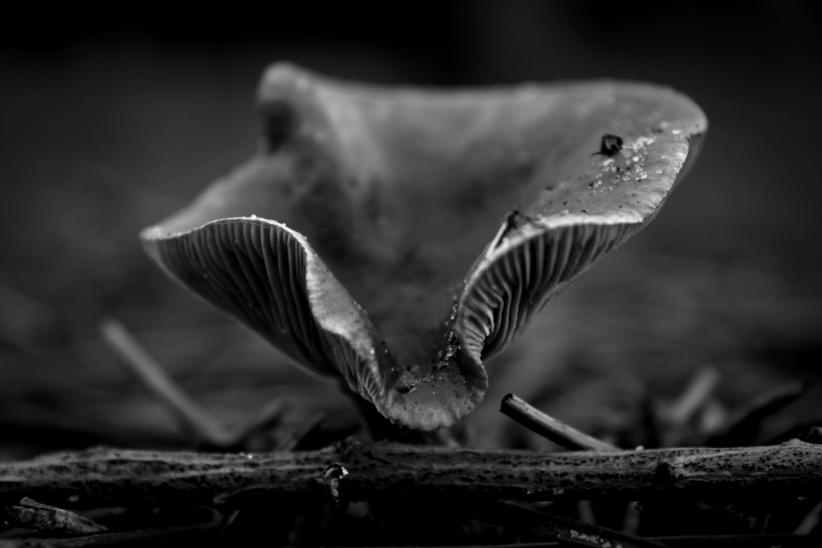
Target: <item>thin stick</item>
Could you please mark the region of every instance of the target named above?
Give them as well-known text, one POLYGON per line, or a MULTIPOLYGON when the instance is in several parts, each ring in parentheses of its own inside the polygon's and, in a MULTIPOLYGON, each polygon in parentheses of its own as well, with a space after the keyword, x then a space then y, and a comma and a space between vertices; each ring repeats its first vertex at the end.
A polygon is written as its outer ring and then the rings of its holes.
POLYGON ((536 433, 569 450, 612 451, 619 451, 616 447, 586 434, 538 410, 514 394, 508 394, 502 399, 500 411, 522 425, 536 433))
POLYGON ((219 449, 232 448, 242 443, 249 435, 273 424, 281 418, 288 405, 282 400, 274 400, 267 405, 255 416, 245 423, 231 429, 225 428, 204 409, 181 390, 165 370, 129 332, 121 323, 113 319, 108 319, 101 324, 101 332, 104 339, 156 398, 174 415, 185 430, 193 435, 197 441, 219 449))
POLYGON ((215 445, 227 445, 233 441, 232 436, 199 405, 180 389, 163 368, 126 329, 121 323, 113 319, 105 319, 100 328, 104 339, 138 377, 145 386, 170 410, 185 429, 201 440, 215 445))
POLYGON ((750 401, 732 412, 725 427, 708 438, 705 444, 712 445, 731 445, 751 443, 759 432, 763 422, 769 417, 775 415, 789 405, 805 395, 810 388, 804 382, 792 382, 776 387, 757 396, 750 401))
MULTIPOLYGON (((770 548, 774 546, 779 546, 785 548, 818 548, 822 543, 822 539, 818 536, 782 535, 695 535, 691 536, 670 536, 644 537, 650 541, 661 542, 676 548, 712 548, 716 547, 725 548, 739 547, 744 548, 770 548)), ((551 548, 569 545, 556 541, 545 541, 509 544, 462 545, 457 548, 551 548)), ((456 548, 452 546, 440 545, 442 546, 429 546, 426 548, 456 548)), ((408 546, 397 546, 394 548, 412 548, 408 546)), ((351 547, 355 548, 371 548, 369 547, 351 547)))
POLYGON ((708 401, 715 391, 719 383, 720 377, 718 371, 712 367, 706 367, 699 370, 695 375, 683 393, 669 408, 666 417, 670 423, 679 427, 689 422, 696 412, 700 410, 708 401))
POLYGON ((822 515, 822 502, 818 502, 803 519, 794 531, 794 534, 801 535, 809 535, 816 529, 819 524, 820 519, 820 515, 822 515))
POLYGON ((569 544, 578 545, 593 546, 600 548, 619 546, 626 548, 667 548, 666 544, 624 533, 593 524, 571 519, 557 515, 547 513, 511 503, 501 502, 487 508, 473 509, 473 513, 486 522, 501 524, 515 524, 518 530, 526 529, 529 534, 541 537, 554 538, 569 544))
POLYGON ((693 535, 648 537, 652 540, 661 541, 673 547, 680 548, 730 548, 734 547, 745 548, 770 548, 777 546, 784 548, 816 548, 822 545, 822 540, 819 536, 801 535, 778 535, 728 534, 726 535, 693 535))
POLYGON ((106 531, 105 527, 88 518, 58 507, 42 504, 28 497, 23 497, 18 504, 6 507, 2 515, 7 526, 19 527, 41 531, 73 535, 91 534, 106 531))
POLYGON ((326 417, 325 413, 316 413, 315 415, 298 426, 284 439, 281 442, 276 449, 279 451, 293 451, 304 438, 322 424, 326 417))
POLYGON ((22 462, 0 463, 0 503, 13 504, 25 495, 47 504, 65 505, 70 496, 77 495, 79 506, 93 506, 163 500, 164 504, 182 502, 211 504, 215 496, 232 493, 240 499, 244 490, 256 495, 284 496, 327 502, 328 487, 324 476, 330 467, 344 468, 348 472, 338 483, 341 500, 367 500, 376 496, 430 495, 461 497, 491 496, 499 500, 570 500, 619 495, 634 500, 643 496, 678 493, 701 496, 736 493, 799 496, 817 495, 822 487, 822 446, 795 441, 776 446, 733 448, 677 448, 609 452, 551 453, 383 444, 367 444, 349 441, 317 451, 261 453, 257 454, 137 451, 100 449, 49 455, 22 462))
POLYGON ((12 547, 16 548, 29 547, 60 548, 98 548, 116 546, 184 545, 207 545, 213 540, 215 532, 219 530, 221 516, 214 510, 207 520, 194 524, 164 528, 97 533, 89 535, 35 539, 16 539, 0 540, 0 548, 12 547))

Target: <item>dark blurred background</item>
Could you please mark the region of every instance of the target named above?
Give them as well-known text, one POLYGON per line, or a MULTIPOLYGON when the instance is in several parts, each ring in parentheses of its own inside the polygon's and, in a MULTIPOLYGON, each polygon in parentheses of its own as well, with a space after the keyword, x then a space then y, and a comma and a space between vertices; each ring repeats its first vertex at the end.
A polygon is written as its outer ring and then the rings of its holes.
POLYGON ((822 156, 822 10, 817 2, 633 2, 468 0, 431 3, 388 2, 366 7, 330 2, 272 3, 263 10, 239 3, 202 5, 185 12, 129 3, 80 14, 76 5, 8 12, 0 23, 0 379, 0 451, 6 454, 103 442, 139 446, 185 443, 167 412, 130 375, 98 335, 99 323, 108 316, 122 320, 185 388, 226 424, 248 416, 269 399, 285 395, 296 401, 297 416, 347 407, 333 385, 299 373, 257 338, 171 282, 140 250, 137 231, 185 205, 201 188, 255 151, 259 125, 253 102, 259 76, 267 64, 285 59, 327 74, 373 82, 455 86, 612 77, 667 84, 691 96, 706 112, 711 126, 700 159, 650 228, 585 276, 550 306, 532 330, 550 334, 527 338, 499 360, 487 402, 471 419, 479 444, 503 444, 505 425, 497 410, 500 395, 513 390, 580 427, 606 433, 649 396, 672 399, 696 370, 708 366, 720 373, 718 405, 728 409, 774 385, 794 379, 819 380, 822 351, 822 250, 822 180, 817 162, 822 156))

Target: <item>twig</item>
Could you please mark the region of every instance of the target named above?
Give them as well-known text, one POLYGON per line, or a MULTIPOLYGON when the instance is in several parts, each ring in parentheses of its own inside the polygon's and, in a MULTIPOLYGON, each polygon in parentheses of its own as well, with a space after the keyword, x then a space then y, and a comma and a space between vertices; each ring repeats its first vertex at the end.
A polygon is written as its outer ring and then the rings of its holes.
POLYGON ((803 434, 799 436, 799 439, 811 443, 815 443, 817 444, 822 443, 822 427, 818 426, 814 426, 809 429, 803 434))
POLYGON ((618 448, 586 434, 538 410, 514 394, 508 394, 502 399, 500 411, 522 425, 536 433, 567 449, 574 450, 609 451, 618 451, 618 448))
MULTIPOLYGON (((786 548, 819 548, 821 539, 817 536, 779 535, 692 535, 688 536, 672 536, 644 537, 648 540, 662 542, 676 548, 710 548, 714 547, 729 548, 735 547, 746 548, 771 548, 775 546, 786 548)), ((510 544, 462 545, 458 547, 452 546, 429 546, 426 548, 550 548, 568 545, 555 541, 545 541, 510 544)), ((394 548, 411 548, 403 546, 397 546, 394 548)))
POLYGON ((508 523, 515 522, 517 526, 527 527, 530 534, 536 534, 542 537, 554 538, 568 544, 594 547, 599 548, 611 548, 617 546, 625 548, 665 548, 667 544, 620 532, 593 524, 574 520, 560 516, 546 513, 517 505, 508 503, 498 503, 493 506, 491 511, 485 511, 481 518, 485 521, 490 521, 498 523, 508 523))
POLYGON ((694 425, 694 418, 700 415, 712 401, 711 399, 719 383, 719 373, 713 367, 705 367, 698 370, 692 377, 682 392, 672 401, 655 407, 655 411, 658 415, 657 425, 660 429, 656 436, 659 440, 660 446, 693 445, 694 432, 699 432, 700 425, 694 425))
POLYGON ((596 520, 594 513, 593 506, 590 499, 583 499, 578 501, 577 502, 577 511, 579 518, 582 523, 595 524, 596 520))
POLYGON ((666 413, 666 419, 677 428, 689 422, 696 412, 705 405, 716 389, 719 382, 719 374, 717 370, 711 367, 706 367, 699 370, 695 375, 680 397, 671 404, 666 413))
POLYGON ((818 502, 803 519, 794 531, 794 534, 801 535, 809 535, 815 530, 819 523, 822 512, 822 502, 818 502))
POLYGON ((819 536, 799 535, 693 535, 648 537, 654 540, 660 541, 677 548, 730 548, 734 547, 745 548, 770 548, 774 547, 791 548, 816 548, 822 545, 822 540, 819 536))
POLYGON ((182 501, 209 503, 218 495, 245 490, 273 496, 290 496, 318 501, 327 500, 328 487, 323 478, 330 466, 343 466, 348 473, 339 483, 340 497, 347 500, 366 500, 375 496, 412 494, 463 497, 480 495, 512 500, 601 497, 616 494, 633 497, 679 492, 704 495, 744 491, 797 496, 817 494, 822 486, 822 446, 795 441, 775 446, 736 448, 677 448, 612 452, 552 453, 378 444, 368 445, 352 440, 317 451, 287 453, 235 454, 137 451, 102 449, 54 454, 23 462, 0 463, 0 500, 13 505, 22 495, 63 506, 70 495, 78 497, 77 504, 84 507, 135 500, 161 501, 166 504, 182 501))
POLYGON ((229 433, 203 409, 178 387, 161 366, 136 340, 121 323, 113 319, 107 319, 101 325, 101 332, 105 341, 109 344, 152 393, 171 410, 185 428, 195 434, 200 440, 215 443, 224 443, 228 441, 229 433))
POLYGON ((219 513, 212 510, 206 520, 194 524, 161 528, 113 532, 106 532, 66 538, 16 539, 0 540, 0 548, 82 548, 122 546, 175 545, 204 545, 218 529, 222 520, 219 513))
POLYGON ((64 509, 40 503, 28 497, 23 497, 17 504, 6 507, 3 513, 4 521, 10 526, 71 535, 83 535, 104 532, 107 528, 90 519, 64 509))
POLYGON ((276 449, 279 451, 292 451, 312 432, 320 426, 326 417, 325 413, 316 413, 315 415, 298 426, 284 438, 276 449))
POLYGON ((705 442, 709 445, 730 445, 752 443, 761 428, 763 422, 766 418, 775 414, 804 395, 809 390, 809 386, 801 382, 794 382, 779 386, 756 397, 751 401, 733 412, 725 428, 709 437, 705 442))
POLYGON ((277 400, 271 402, 254 418, 246 424, 231 430, 225 428, 177 386, 161 365, 149 354, 121 323, 113 319, 108 319, 101 324, 101 332, 104 339, 155 396, 174 414, 185 430, 191 433, 199 442, 203 442, 212 447, 225 449, 237 446, 251 434, 273 423, 281 417, 286 406, 285 402, 277 400))

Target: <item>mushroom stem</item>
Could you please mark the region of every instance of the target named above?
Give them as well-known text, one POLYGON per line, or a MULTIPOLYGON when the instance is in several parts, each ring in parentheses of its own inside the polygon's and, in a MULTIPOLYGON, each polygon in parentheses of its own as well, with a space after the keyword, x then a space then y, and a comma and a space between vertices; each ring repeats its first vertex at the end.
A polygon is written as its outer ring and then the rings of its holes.
POLYGON ((582 432, 544 413, 532 406, 522 399, 513 394, 508 394, 503 398, 500 408, 501 412, 532 431, 569 450, 614 451, 618 451, 618 448, 582 432))
POLYGON ((384 416, 375 408, 373 404, 349 388, 345 382, 341 381, 339 385, 342 392, 348 395, 355 403, 361 415, 364 428, 371 439, 377 441, 388 441, 419 445, 440 445, 453 446, 458 445, 446 428, 435 431, 425 431, 415 430, 394 422, 384 416))

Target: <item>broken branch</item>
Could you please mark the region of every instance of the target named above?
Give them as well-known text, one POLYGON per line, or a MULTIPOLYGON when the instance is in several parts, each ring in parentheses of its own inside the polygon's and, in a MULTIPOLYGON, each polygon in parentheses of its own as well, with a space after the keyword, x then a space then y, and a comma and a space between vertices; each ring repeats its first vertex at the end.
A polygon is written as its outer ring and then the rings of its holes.
POLYGON ((712 494, 745 490, 772 494, 786 491, 795 496, 817 493, 822 486, 822 446, 794 440, 783 445, 739 448, 677 448, 610 452, 554 453, 381 444, 368 445, 351 440, 318 451, 233 454, 96 449, 48 455, 27 461, 0 463, 0 501, 11 505, 24 496, 64 506, 71 496, 75 506, 88 506, 113 501, 212 502, 216 496, 240 497, 245 493, 292 496, 327 501, 330 491, 324 472, 337 465, 347 472, 337 485, 341 499, 360 500, 384 494, 448 494, 452 496, 489 496, 511 500, 550 499, 564 496, 586 498, 617 494, 636 498, 645 495, 676 492, 712 494))
POLYGON ((501 403, 500 411, 520 424, 562 447, 572 450, 606 451, 618 451, 619 448, 584 433, 542 412, 514 394, 506 394, 501 403))

